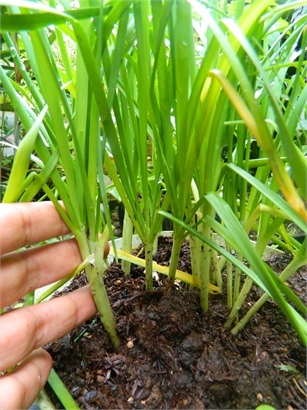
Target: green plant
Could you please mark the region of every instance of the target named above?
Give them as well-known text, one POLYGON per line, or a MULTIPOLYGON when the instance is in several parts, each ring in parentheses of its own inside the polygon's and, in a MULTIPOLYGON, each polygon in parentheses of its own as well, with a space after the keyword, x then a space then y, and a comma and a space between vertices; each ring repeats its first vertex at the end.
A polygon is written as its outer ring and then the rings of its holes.
MULTIPOLYGON (((304 112, 304 105, 306 88, 302 80, 305 72, 303 52, 299 60, 297 73, 287 89, 292 101, 296 98, 295 109, 289 104, 284 117, 281 111, 285 109, 280 100, 279 93, 285 79, 286 69, 291 63, 291 51, 301 35, 304 51, 306 34, 304 30, 305 15, 286 27, 294 30, 283 47, 279 46, 287 32, 284 28, 277 41, 273 42, 267 32, 276 20, 276 15, 271 12, 263 14, 269 2, 255 2, 243 12, 238 24, 229 19, 224 18, 219 25, 212 17, 210 12, 193 2, 203 16, 212 32, 212 37, 220 44, 222 52, 214 70, 208 71, 207 85, 202 92, 206 113, 203 117, 203 128, 205 132, 203 142, 203 151, 195 176, 196 186, 196 198, 208 198, 201 208, 200 216, 204 217, 203 223, 198 224, 199 238, 208 243, 207 247, 202 246, 203 260, 203 306, 206 310, 208 304, 207 290, 213 243, 209 240, 211 228, 225 239, 226 243, 238 251, 236 263, 237 268, 233 286, 231 269, 228 269, 227 282, 228 306, 232 309, 226 325, 228 328, 235 319, 255 278, 246 272, 249 276, 240 292, 240 275, 239 262, 243 255, 248 260, 261 281, 255 281, 261 286, 265 285, 267 293, 271 294, 296 328, 306 344, 306 324, 298 314, 291 309, 277 289, 279 280, 270 272, 260 258, 269 240, 278 230, 285 219, 295 220, 302 230, 306 233, 306 211, 304 203, 306 199, 306 160, 303 152, 297 148, 297 131, 301 116, 304 112), (255 136, 261 148, 260 153, 265 162, 259 164, 256 174, 257 180, 245 172, 250 166, 249 149, 251 142, 251 135, 255 136), (236 214, 248 233, 252 226, 258 230, 256 249, 252 248, 244 231, 236 224, 236 214), (223 144, 228 147, 227 160, 229 165, 211 161, 220 155, 223 144), (264 58, 248 39, 254 40, 261 52, 261 44, 270 45, 268 55, 264 58), (228 231, 213 220, 213 209, 217 211, 228 231), (284 164, 285 160, 295 170, 293 174, 296 186, 290 178, 284 164), (259 61, 261 57, 265 63, 270 60, 269 77, 259 61), (275 193, 279 188, 291 206, 287 206, 275 193), (219 190, 231 208, 229 208, 217 195, 213 196, 211 191, 219 190), (273 72, 276 77, 276 69, 279 74, 272 90, 273 72), (226 106, 226 94, 232 103, 233 107, 226 106), (233 109, 234 107, 244 122, 238 120, 233 109), (262 183, 270 184, 270 188, 262 188, 262 183), (239 179, 230 169, 244 178, 239 179), (253 224, 259 216, 259 225, 253 224), (259 17, 262 24, 256 25, 259 17), (274 61, 268 59, 274 54, 274 61), (247 180, 253 188, 248 188, 247 180), (248 192, 248 202, 244 201, 248 192), (292 93, 294 84, 297 90, 292 93), (270 178, 273 169, 274 179, 270 178), (276 283, 267 284, 273 279, 276 283), (233 141, 235 135, 238 142, 233 141), (281 157, 287 153, 286 159, 281 157), (276 57, 278 61, 277 67, 275 61, 276 57), (220 85, 225 93, 221 92, 220 85)), ((296 244, 297 249, 301 250, 299 261, 301 267, 306 261, 303 245, 296 244)), ((181 222, 182 218, 176 219, 187 232, 196 233, 181 222)), ((287 5, 277 9, 279 16, 291 7, 287 5)), ((304 314, 306 308, 297 300, 297 305, 304 314)), ((231 260, 231 255, 226 253, 225 257, 231 260)), ((237 325, 232 332, 239 331, 237 325)), ((300 5, 291 3, 292 7, 300 5)), ((175 221, 174 214, 171 219, 175 221)))
MULTIPOLYGON (((24 79, 26 87, 22 88, 8 78, 4 69, 0 68, 1 80, 25 128, 28 132, 17 152, 10 180, 3 199, 6 202, 31 200, 42 187, 55 204, 59 212, 77 239, 83 259, 88 261, 85 268, 100 316, 114 344, 119 344, 115 329, 115 323, 104 285, 103 274, 106 266, 103 260, 104 247, 108 237, 108 228, 102 229, 104 223, 100 210, 100 202, 104 202, 106 209, 107 203, 104 185, 101 157, 96 155, 97 151, 104 152, 104 142, 99 136, 99 116, 98 111, 79 50, 77 56, 76 75, 78 82, 72 90, 75 98, 67 94, 65 88, 60 85, 60 75, 55 61, 47 31, 41 30, 32 31, 29 25, 30 32, 20 32, 20 38, 29 59, 35 78, 35 83, 26 70, 22 69, 23 64, 17 52, 13 53, 14 60, 24 79), (42 169, 41 173, 25 178, 31 152, 35 149, 39 160, 39 164, 42 169), (58 162, 64 173, 64 178, 56 166, 58 162), (59 196, 63 202, 66 212, 57 200, 59 196), (35 122, 35 112, 42 112, 35 122), (46 183, 50 178, 52 182, 51 189, 46 183), (23 97, 30 103, 25 106, 23 97), (97 177, 100 183, 98 187, 97 177)), ((13 13, 22 18, 35 19, 35 14, 28 13, 29 9, 48 10, 52 18, 60 17, 63 24, 69 15, 41 4, 26 2, 10 2, 7 8, 8 13, 13 13), (21 15, 18 6, 26 6, 21 15)), ((94 29, 92 25, 82 23, 69 16, 79 40, 85 41, 83 53, 88 52, 92 55, 92 64, 95 58, 87 39, 86 30, 94 29)), ((67 75, 72 74, 69 68, 69 57, 62 48, 62 56, 67 75)), ((64 44, 62 31, 55 29, 60 46, 64 44)), ((6 31, 4 35, 11 50, 15 50, 6 31)), ((99 30, 97 36, 99 42, 103 33, 99 30)), ((99 24, 100 18, 94 21, 99 24)), ((100 59, 97 51, 96 59, 100 59)), ((13 26, 11 30, 18 31, 13 26)), ((73 81, 71 76, 67 81, 73 81)))
MULTIPOLYGON (((103 282, 103 249, 112 226, 107 211, 105 221, 101 214, 100 203, 108 210, 104 173, 105 168, 126 209, 124 250, 130 250, 129 238, 135 229, 145 246, 145 263, 123 252, 118 255, 129 262, 145 265, 147 290, 152 288, 152 267, 168 276, 171 283, 177 278, 200 288, 202 310, 208 310, 209 292, 223 288, 222 268, 226 265, 228 318, 226 325, 235 335, 269 296, 273 297, 306 344, 307 325, 298 310, 305 316, 307 309, 284 283, 306 260, 306 243, 300 244, 285 233, 284 220, 290 220, 306 233, 306 92, 306 57, 302 51, 293 62, 294 50, 301 36, 301 50, 306 49, 306 15, 290 19, 292 11, 304 5, 304 1, 289 1, 280 7, 268 0, 203 2, 191 0, 94 1, 81 0, 79 8, 73 9, 67 0, 49 0, 49 6, 37 1, 1 0, 2 12, 0 30, 8 50, 1 50, 0 80, 26 131, 18 150, 4 198, 4 202, 31 201, 42 188, 52 201, 78 241, 83 259, 79 269, 85 268, 100 316, 115 346, 119 345, 112 312, 103 282), (157 235, 165 216, 174 221, 174 243, 169 270, 153 265, 152 258, 157 235), (269 240, 277 241, 280 234, 295 257, 279 278, 260 258, 269 240), (190 240, 193 265, 193 276, 176 271, 181 244, 188 235, 190 240), (242 319, 237 315, 253 282, 266 292, 242 319), (213 232, 225 239, 226 250, 215 243, 213 232), (253 228, 257 233, 257 241, 254 249, 248 235, 253 228), (36 163, 36 170, 28 172, 30 159, 36 163), (254 158, 250 156, 253 144, 259 151, 254 158), (287 74, 290 67, 296 68, 294 74, 287 74), (214 219, 217 213, 221 222, 214 219)), ((52 375, 55 388, 62 388, 61 383, 52 375)), ((27 297, 27 303, 33 303, 33 294, 27 297)), ((129 273, 129 264, 123 267, 129 273)))
MULTIPOLYGON (((174 222, 174 242, 168 275, 170 282, 174 281, 182 241, 190 234, 194 234, 193 273, 200 285, 202 309, 207 311, 210 283, 222 287, 221 270, 226 259, 228 306, 231 310, 227 327, 237 320, 237 313, 254 281, 273 297, 306 342, 306 324, 284 299, 282 292, 304 313, 306 308, 263 263, 261 257, 269 240, 283 230, 284 219, 292 220, 305 232, 306 168, 304 132, 300 118, 305 115, 306 86, 303 79, 307 70, 303 52, 298 58, 296 75, 286 76, 297 41, 302 35, 302 48, 306 47, 305 15, 289 23, 281 18, 304 3, 299 1, 277 6, 270 1, 234 2, 232 9, 218 2, 206 8, 199 2, 189 0, 97 2, 81 1, 80 8, 73 10, 65 0, 60 1, 64 12, 51 0, 48 6, 32 1, 13 0, 9 2, 1 0, 0 5, 7 6, 7 14, 3 15, 1 31, 23 80, 22 86, 10 78, 12 71, 0 67, 0 78, 28 134, 21 145, 12 178, 4 197, 4 201, 31 200, 42 187, 54 203, 79 243, 89 280, 101 317, 115 344, 119 343, 115 333, 115 325, 104 287, 102 253, 108 232, 100 212, 100 202, 107 208, 103 169, 104 165, 124 204, 131 223, 145 245, 147 290, 152 287, 152 256, 156 237, 169 208, 174 222), (28 58, 33 75, 26 71, 10 37, 9 31, 19 32, 19 41, 28 58), (26 177, 28 156, 34 148, 41 172, 26 177), (212 239, 213 230, 226 240, 226 250, 221 249, 212 239), (249 242, 248 234, 252 228, 258 231, 256 250, 249 242), (76 65, 74 69, 70 43, 64 41, 68 37, 76 43, 76 65), (259 147, 258 159, 249 158, 253 140, 259 147), (193 11, 207 24, 205 29, 194 23, 193 11), (242 271, 249 276, 241 289, 242 271), (243 256, 251 265, 247 270, 242 263, 243 256), (234 281, 231 270, 232 263, 237 266, 234 281), (201 42, 201 54, 196 51, 197 40, 201 42), (280 99, 280 93, 287 95, 287 103, 280 99), (233 247, 238 252, 236 260, 231 254, 233 247), (64 202, 66 214, 58 201, 58 197, 64 202), (217 212, 223 223, 213 220, 217 212), (285 200, 277 196, 279 188, 285 200), (216 268, 210 276, 210 264, 216 268), (293 178, 286 171, 291 166, 293 178), (275 22, 284 23, 275 29, 275 22), (255 178, 249 172, 253 167, 255 178)), ((294 252, 301 256, 301 246, 292 241, 294 252)), ((111 229, 108 215, 106 226, 111 229)))

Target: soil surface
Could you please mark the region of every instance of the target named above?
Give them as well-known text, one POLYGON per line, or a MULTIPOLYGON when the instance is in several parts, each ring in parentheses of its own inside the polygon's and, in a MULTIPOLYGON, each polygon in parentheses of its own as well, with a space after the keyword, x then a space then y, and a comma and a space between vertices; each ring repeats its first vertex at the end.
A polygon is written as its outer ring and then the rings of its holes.
MULTIPOLYGON (((71 394, 82 409, 254 409, 261 404, 269 404, 277 409, 306 409, 307 386, 306 377, 306 350, 297 335, 273 301, 268 300, 239 335, 234 336, 223 326, 227 317, 226 294, 212 295, 208 314, 202 314, 199 304, 199 290, 190 290, 184 285, 179 285, 166 292, 167 282, 162 278, 156 279, 154 291, 145 292, 143 268, 133 266, 130 278, 125 277, 119 266, 113 263, 105 274, 105 281, 116 318, 118 334, 122 345, 115 351, 99 319, 93 318, 64 337, 46 347, 54 359, 54 368, 71 394)), ((288 282, 296 294, 306 303, 306 290, 307 273, 305 267, 295 274, 288 282)), ((168 264, 171 250, 171 238, 160 238, 158 251, 155 260, 161 264, 168 264)), ((184 243, 178 269, 191 272, 188 243, 184 243)), ((287 253, 284 258, 272 258, 269 263, 276 272, 281 272, 291 260, 287 253)), ((262 291, 253 286, 245 305, 244 312, 261 296, 262 291)), ((85 274, 80 274, 70 286, 69 291, 86 284, 85 274)), ((47 391, 57 408, 62 408, 47 385, 47 391)))

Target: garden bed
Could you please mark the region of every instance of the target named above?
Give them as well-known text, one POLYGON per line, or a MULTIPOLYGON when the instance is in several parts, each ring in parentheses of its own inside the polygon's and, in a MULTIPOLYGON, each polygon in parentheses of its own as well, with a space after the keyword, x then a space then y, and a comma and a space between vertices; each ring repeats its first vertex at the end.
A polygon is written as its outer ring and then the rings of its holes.
MULTIPOLYGON (((199 295, 197 290, 189 290, 179 285, 167 291, 167 283, 164 278, 155 282, 155 290, 145 293, 143 268, 133 266, 130 278, 124 277, 119 265, 112 264, 104 276, 117 323, 117 328, 121 341, 120 349, 114 350, 99 320, 94 318, 74 330, 68 335, 46 347, 54 359, 54 368, 80 407, 84 409, 166 409, 170 408, 191 409, 246 409, 255 408, 263 402, 280 409, 302 409, 306 407, 307 382, 305 377, 306 369, 306 359, 305 348, 275 303, 270 300, 261 309, 240 334, 236 337, 223 327, 227 317, 225 294, 212 296, 208 313, 202 315, 199 305, 199 295)), ((290 280, 292 289, 306 302, 305 290, 307 277, 306 269, 302 269, 290 280)), ((160 238, 156 261, 164 265, 170 260, 171 238, 160 238)), ((190 272, 189 245, 184 242, 179 269, 190 272)), ((285 253, 284 260, 274 257, 269 262, 277 273, 289 263, 289 256, 285 253)), ((261 291, 254 286, 247 300, 245 310, 261 296, 261 291)), ((86 278, 82 273, 73 281, 67 292, 86 284, 86 278)), ((48 393, 58 408, 62 408, 48 387, 48 393)))

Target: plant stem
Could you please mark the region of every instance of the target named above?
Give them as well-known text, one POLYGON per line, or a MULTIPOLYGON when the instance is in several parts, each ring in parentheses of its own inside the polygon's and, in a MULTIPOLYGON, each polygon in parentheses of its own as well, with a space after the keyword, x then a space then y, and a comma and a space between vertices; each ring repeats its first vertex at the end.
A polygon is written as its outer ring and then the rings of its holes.
POLYGON ((116 333, 116 325, 112 309, 110 305, 107 293, 104 282, 103 276, 103 272, 101 272, 96 267, 92 265, 88 265, 85 269, 93 297, 99 314, 100 319, 109 335, 112 342, 115 348, 119 347, 120 342, 118 337, 116 333))
MULTIPOLYGON (((232 294, 233 290, 232 287, 233 282, 232 277, 232 264, 228 259, 226 262, 227 280, 227 306, 230 310, 232 308, 233 300, 232 294)), ((226 249, 229 253, 230 251, 230 246, 227 242, 226 244, 226 249)))
POLYGON ((174 230, 173 243, 171 257, 170 261, 169 272, 168 278, 171 283, 174 282, 177 268, 180 255, 181 247, 184 239, 184 235, 178 235, 176 231, 176 228, 174 226, 174 230))
POLYGON ((155 254, 157 252, 158 248, 158 236, 157 234, 154 240, 153 247, 153 254, 155 254))
POLYGON ((192 271, 192 275, 200 279, 199 270, 199 248, 202 241, 194 236, 195 235, 189 235, 190 252, 191 258, 192 271))
POLYGON ((86 266, 85 270, 93 297, 100 317, 100 319, 109 335, 112 342, 115 348, 119 347, 120 342, 116 332, 116 325, 112 309, 108 297, 103 278, 103 274, 107 267, 106 263, 104 261, 104 250, 107 239, 107 233, 104 232, 101 239, 97 242, 91 243, 88 242, 85 234, 78 235, 77 239, 83 259, 84 260, 92 253, 94 253, 94 263, 86 266))
MULTIPOLYGON (((236 267, 235 271, 234 288, 233 300, 236 301, 238 297, 240 288, 240 285, 241 273, 240 269, 236 267)), ((241 254, 237 254, 237 258, 241 263, 242 259, 242 255, 241 254)))
POLYGON ((146 275, 146 290, 152 290, 153 286, 152 269, 153 248, 153 241, 148 241, 147 243, 146 241, 145 249, 146 275))
POLYGON ((253 279, 247 278, 245 282, 237 299, 236 299, 231 311, 226 322, 224 326, 226 328, 230 328, 231 324, 236 317, 238 312, 241 308, 246 298, 246 297, 250 290, 253 283, 253 279))
MULTIPOLYGON (((288 280, 300 267, 305 266, 307 262, 306 253, 306 245, 303 244, 300 249, 296 256, 284 270, 281 274, 280 277, 281 280, 284 281, 288 280)), ((232 334, 236 335, 247 323, 250 319, 263 305, 268 299, 269 295, 265 293, 261 297, 254 305, 245 315, 231 331, 232 334)))
MULTIPOLYGON (((226 328, 231 326, 231 324, 236 318, 237 313, 241 308, 253 284, 253 280, 249 278, 246 278, 245 282, 239 294, 235 293, 239 290, 240 283, 239 278, 241 275, 241 271, 236 267, 236 272, 234 290, 234 300, 235 302, 227 320, 225 324, 226 328)), ((263 254, 267 241, 262 240, 262 235, 259 234, 258 239, 256 245, 256 250, 259 255, 263 255, 263 254)), ((237 258, 242 262, 242 255, 238 253, 237 258)))
MULTIPOLYGON (((217 253, 214 249, 210 248, 211 250, 212 267, 215 274, 215 282, 218 287, 222 293, 223 284, 222 280, 222 276, 221 272, 219 268, 217 253)), ((214 236, 212 230, 211 232, 211 238, 213 242, 214 240, 214 236)))
MULTIPOLYGON (((131 253, 132 247, 132 243, 133 225, 128 213, 126 209, 125 208, 124 221, 123 227, 122 242, 122 250, 127 253, 131 253)), ((130 275, 131 263, 127 261, 123 260, 122 261, 121 266, 124 273, 129 276, 130 275)))
MULTIPOLYGON (((201 267, 200 276, 201 281, 200 294, 200 302, 203 313, 207 312, 209 305, 209 287, 210 279, 211 257, 211 250, 210 246, 205 243, 203 243, 200 248, 200 251, 202 255, 200 258, 200 269, 201 267)), ((211 227, 206 224, 202 224, 202 234, 209 238, 211 233, 211 227)))

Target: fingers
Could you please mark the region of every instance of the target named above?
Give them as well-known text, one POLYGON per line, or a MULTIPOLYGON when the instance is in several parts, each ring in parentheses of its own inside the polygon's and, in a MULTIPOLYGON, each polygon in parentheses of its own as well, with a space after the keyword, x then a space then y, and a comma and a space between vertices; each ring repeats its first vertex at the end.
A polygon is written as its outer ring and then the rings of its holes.
POLYGON ((52 365, 52 358, 47 352, 42 349, 40 349, 33 352, 27 358, 16 370, 0 378, 0 389, 1 393, 0 398, 0 409, 4 410, 8 409, 12 410, 16 410, 28 408, 32 405, 40 391, 44 386, 48 378, 52 365))
POLYGON ((3 371, 15 365, 29 355, 31 351, 43 346, 52 341, 58 339, 89 318, 93 316, 96 312, 95 304, 88 286, 87 286, 64 296, 60 297, 47 302, 11 311, 0 316, 0 371, 3 371))
POLYGON ((59 215, 54 205, 50 202, 42 202, 38 203, 30 203, 0 204, 0 229, 1 233, 0 244, 0 254, 4 254, 21 247, 69 233, 69 230, 59 215))
POLYGON ((10 254, 1 257, 0 288, 0 307, 2 308, 15 302, 31 291, 61 279, 70 274, 82 261, 78 246, 76 240, 69 240, 10 254))
MULTIPOLYGON (((73 239, 19 252, 16 252, 2 256, 1 260, 0 281, 0 309, 15 302, 31 291, 59 280, 70 274, 82 261, 77 242, 73 239)), ((104 258, 108 255, 110 246, 107 242, 105 249, 104 258)))

